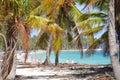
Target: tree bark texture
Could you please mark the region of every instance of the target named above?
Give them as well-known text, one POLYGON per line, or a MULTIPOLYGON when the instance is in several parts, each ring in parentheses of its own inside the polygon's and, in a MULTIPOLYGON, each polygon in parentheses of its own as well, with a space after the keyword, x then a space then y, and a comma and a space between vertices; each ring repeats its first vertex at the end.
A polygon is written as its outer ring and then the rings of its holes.
POLYGON ((115 25, 117 26, 115 26, 118 37, 118 39, 117 39, 119 43, 118 42, 119 46, 119 63, 120 61, 120 8, 119 10, 120 6, 120 0, 115 0, 115 25))
MULTIPOLYGON (((6 36, 6 43, 7 47, 6 45, 6 50, 4 54, 3 60, 1 66, 1 75, 3 80, 5 80, 11 71, 13 66, 14 58, 15 54, 15 50, 17 42, 17 35, 16 28, 13 26, 10 27, 9 25, 6 36)), ((15 78, 15 75, 14 76, 15 78)))
POLYGON ((52 44, 52 35, 50 35, 50 36, 47 47, 46 54, 46 58, 44 63, 45 65, 49 65, 50 63, 50 56, 52 47, 51 42, 52 44))
POLYGON ((55 58, 55 65, 58 65, 59 61, 59 52, 57 52, 55 58))
POLYGON ((108 32, 109 37, 109 41, 110 53, 111 61, 113 68, 114 73, 116 78, 116 80, 120 80, 120 67, 119 60, 117 54, 117 49, 116 45, 117 47, 116 41, 116 37, 115 24, 115 9, 114 11, 115 5, 115 1, 114 0, 110 0, 109 3, 109 19, 110 17, 109 22, 109 34, 108 32))

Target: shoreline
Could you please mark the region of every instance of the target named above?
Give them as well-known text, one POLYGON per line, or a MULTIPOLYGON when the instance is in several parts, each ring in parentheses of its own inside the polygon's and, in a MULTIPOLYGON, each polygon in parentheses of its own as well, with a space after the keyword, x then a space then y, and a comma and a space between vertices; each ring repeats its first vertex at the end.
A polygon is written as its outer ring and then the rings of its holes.
MULTIPOLYGON (((29 52, 46 52, 46 50, 38 49, 40 50, 29 50, 29 52)), ((69 50, 59 50, 62 51, 81 51, 78 49, 74 49, 76 50, 72 49, 67 49, 69 50)), ((22 50, 16 50, 16 52, 25 52, 22 50)), ((101 48, 97 48, 99 49, 93 49, 96 50, 104 50, 101 48)), ((86 51, 88 49, 83 49, 83 51, 86 51)))
POLYGON ((60 63, 56 66, 56 65, 52 63, 48 65, 44 65, 42 62, 42 64, 38 63, 19 63, 17 66, 17 68, 29 68, 40 67, 60 67, 58 68, 65 67, 72 67, 76 66, 77 68, 77 66, 82 67, 106 67, 107 66, 112 67, 111 64, 80 64, 76 63, 72 64, 68 63, 60 63))
MULTIPOLYGON (((79 52, 75 52, 75 51, 80 51, 78 50, 60 50, 65 52, 60 52, 61 53, 63 53, 61 54, 60 54, 59 59, 59 63, 69 63, 73 64, 71 63, 82 64, 99 64, 103 65, 110 64, 109 57, 106 58, 102 56, 103 57, 100 57, 102 60, 105 60, 104 64, 101 60, 100 62, 100 58, 98 61, 93 61, 91 60, 96 60, 95 59, 97 60, 99 57, 99 54, 94 55, 96 56, 96 58, 93 56, 93 59, 92 58, 91 56, 90 58, 86 56, 85 55, 83 59, 78 56, 80 56, 79 52), (71 53, 71 55, 68 54, 71 53), (74 55, 74 51, 75 53, 74 55), (62 54, 64 53, 66 54, 62 54), (75 57, 76 55, 76 59, 75 57), (63 57, 64 56, 66 57, 63 57)), ((46 55, 45 57, 45 52, 47 51, 43 50, 39 50, 33 51, 33 50, 29 52, 29 56, 28 57, 27 62, 40 63, 38 62, 43 63, 44 62, 46 55)), ((18 52, 17 57, 17 59, 21 62, 25 61, 24 60, 25 53, 21 52, 18 52)), ((51 58, 50 57, 52 63, 56 63, 54 61, 55 55, 54 54, 50 54, 52 55, 51 58)), ((97 50, 102 50, 100 49, 99 49, 97 50)))

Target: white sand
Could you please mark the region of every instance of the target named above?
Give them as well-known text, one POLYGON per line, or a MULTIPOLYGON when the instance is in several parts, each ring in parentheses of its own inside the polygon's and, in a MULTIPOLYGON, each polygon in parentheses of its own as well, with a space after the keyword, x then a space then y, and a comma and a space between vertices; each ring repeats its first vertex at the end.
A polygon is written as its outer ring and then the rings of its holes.
POLYGON ((26 77, 31 77, 31 76, 35 78, 33 79, 21 79, 24 80, 77 80, 73 78, 74 79, 70 79, 71 75, 70 77, 68 77, 65 75, 76 74, 76 73, 77 72, 66 69, 61 69, 61 70, 57 68, 52 69, 54 68, 21 68, 16 70, 16 75, 20 75, 26 77))
POLYGON ((20 75, 29 76, 41 76, 46 75, 47 76, 60 75, 65 75, 73 73, 73 72, 69 70, 64 70, 66 71, 62 70, 52 69, 50 71, 50 69, 36 68, 21 68, 16 70, 16 75, 20 75), (29 73, 29 74, 28 75, 28 73, 29 73))

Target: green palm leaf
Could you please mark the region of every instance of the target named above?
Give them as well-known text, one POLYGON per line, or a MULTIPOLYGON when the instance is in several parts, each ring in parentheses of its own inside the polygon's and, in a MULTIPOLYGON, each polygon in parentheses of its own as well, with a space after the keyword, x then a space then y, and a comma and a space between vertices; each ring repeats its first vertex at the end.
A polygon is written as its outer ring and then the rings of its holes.
POLYGON ((91 27, 99 26, 104 24, 106 20, 107 19, 101 18, 90 18, 92 19, 88 19, 77 23, 76 26, 81 29, 83 30, 88 28, 89 29, 91 27))
POLYGON ((39 47, 43 49, 46 49, 48 40, 49 40, 49 34, 48 36, 49 33, 42 31, 39 32, 35 45, 36 44, 35 46, 36 48, 39 47))
POLYGON ((103 27, 101 26, 97 27, 89 29, 88 29, 80 33, 80 35, 87 35, 91 34, 96 33, 101 30, 102 30, 103 27))
POLYGON ((106 31, 100 38, 96 39, 92 45, 91 44, 87 50, 88 55, 87 53, 88 57, 89 56, 93 54, 95 50, 95 47, 96 49, 98 45, 99 46, 101 44, 106 43, 104 44, 105 48, 104 53, 108 52, 109 47, 108 43, 109 45, 108 41, 109 43, 108 38, 108 31, 106 31))
POLYGON ((52 47, 56 54, 57 53, 58 53, 61 48, 62 48, 63 36, 61 35, 60 34, 57 38, 52 41, 52 47))
POLYGON ((80 18, 82 14, 78 9, 76 6, 71 3, 71 11, 70 9, 69 14, 76 23, 80 18))

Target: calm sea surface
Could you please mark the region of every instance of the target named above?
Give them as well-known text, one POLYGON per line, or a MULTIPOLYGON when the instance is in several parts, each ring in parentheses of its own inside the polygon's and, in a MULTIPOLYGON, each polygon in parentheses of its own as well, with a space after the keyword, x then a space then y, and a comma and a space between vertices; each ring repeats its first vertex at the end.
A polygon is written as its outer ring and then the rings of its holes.
MULTIPOLYGON (((85 55, 86 51, 85 53, 84 51, 84 55, 82 59, 79 51, 60 51, 59 56, 59 63, 72 63, 87 64, 111 64, 110 57, 109 55, 105 56, 104 56, 103 52, 104 53, 102 50, 97 50, 92 56, 88 57, 85 55)), ((29 58, 33 58, 31 59, 37 58, 39 62, 40 59, 42 59, 42 61, 44 61, 46 56, 45 52, 38 53, 34 52, 34 54, 32 51, 32 54, 29 54, 29 58)), ((55 56, 54 52, 52 52, 50 58, 51 62, 54 63, 55 61, 55 56)))

